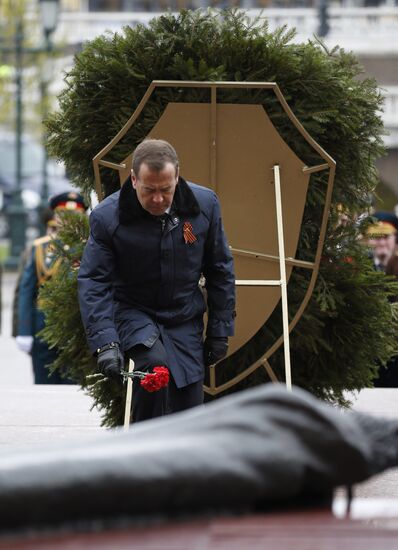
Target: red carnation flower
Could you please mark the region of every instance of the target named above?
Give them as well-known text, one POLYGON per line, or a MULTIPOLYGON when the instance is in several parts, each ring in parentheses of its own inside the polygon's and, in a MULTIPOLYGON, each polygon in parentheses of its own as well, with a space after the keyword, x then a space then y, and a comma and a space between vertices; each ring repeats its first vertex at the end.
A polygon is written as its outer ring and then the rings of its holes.
POLYGON ((141 376, 140 384, 146 391, 151 392, 159 391, 162 388, 168 385, 169 381, 169 370, 165 367, 158 366, 153 368, 153 373, 147 373, 143 376, 141 376))
POLYGON ((158 379, 162 382, 162 386, 167 386, 169 382, 169 369, 163 366, 157 366, 153 368, 153 372, 157 374, 158 375, 158 379))
POLYGON ((125 372, 121 373, 125 382, 129 378, 133 379, 138 377, 140 380, 140 384, 146 391, 151 392, 159 391, 159 390, 168 385, 170 376, 169 371, 166 367, 162 366, 157 366, 153 368, 153 372, 149 373, 140 371, 125 372))

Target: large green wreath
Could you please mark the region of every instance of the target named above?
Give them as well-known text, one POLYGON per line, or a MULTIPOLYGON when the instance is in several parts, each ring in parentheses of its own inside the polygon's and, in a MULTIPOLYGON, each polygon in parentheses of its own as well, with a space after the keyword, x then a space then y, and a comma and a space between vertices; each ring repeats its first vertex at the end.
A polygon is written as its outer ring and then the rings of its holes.
MULTIPOLYGON (((76 186, 88 195, 94 187, 92 159, 110 140, 130 117, 152 80, 276 81, 295 114, 311 135, 338 163, 325 251, 315 290, 307 309, 291 336, 293 382, 330 401, 345 403, 344 390, 356 390, 370 385, 378 370, 394 353, 397 327, 388 297, 397 292, 395 284, 382 274, 373 271, 365 249, 359 242, 355 214, 368 210, 370 197, 378 182, 373 161, 383 153, 381 112, 382 100, 374 80, 362 78, 360 66, 354 56, 338 48, 329 51, 316 40, 301 44, 293 44, 294 31, 283 28, 270 33, 265 20, 248 21, 242 13, 228 11, 222 12, 183 11, 178 15, 165 15, 155 19, 147 27, 125 28, 122 34, 107 34, 87 43, 65 79, 66 87, 60 97, 60 109, 47 120, 50 152, 64 161, 76 186), (349 223, 338 224, 339 206, 343 205, 349 223)), ((104 409, 104 425, 115 425, 122 421, 124 395, 113 382, 98 383, 86 376, 95 372, 95 360, 89 355, 77 305, 76 280, 77 267, 88 232, 88 220, 68 215, 65 220, 59 251, 64 260, 61 270, 42 290, 47 318, 45 338, 62 352, 52 368, 65 370, 94 397, 95 404, 104 409)), ((112 158, 119 162, 150 130, 169 100, 208 101, 207 90, 162 90, 154 95, 137 124, 112 152, 112 158)), ((316 242, 324 198, 325 182, 319 174, 312 180, 299 243, 298 258, 309 258, 316 242)), ((264 343, 280 332, 280 312, 276 311, 266 325, 233 361, 225 361, 219 373, 219 382, 229 378, 256 359, 264 348, 264 343)), ((276 127, 300 157, 310 163, 312 153, 292 128, 273 96, 269 94, 261 99, 276 127)), ((289 285, 289 306, 294 311, 308 284, 308 274, 297 269, 289 285)), ((258 102, 258 91, 235 92, 227 91, 222 101, 258 102)), ((115 172, 104 169, 105 194, 113 192, 119 185, 115 172)), ((233 390, 267 381, 265 373, 257 371, 233 390)), ((283 353, 281 349, 270 360, 275 371, 283 380, 283 353)))

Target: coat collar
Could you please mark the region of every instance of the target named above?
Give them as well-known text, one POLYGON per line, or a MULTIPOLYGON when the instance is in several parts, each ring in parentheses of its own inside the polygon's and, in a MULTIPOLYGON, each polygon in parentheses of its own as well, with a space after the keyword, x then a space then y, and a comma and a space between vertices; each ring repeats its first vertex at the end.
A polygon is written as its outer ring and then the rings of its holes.
MULTIPOLYGON (((130 177, 125 182, 120 190, 119 203, 119 222, 123 225, 127 225, 139 217, 145 217, 151 215, 144 210, 138 200, 136 192, 132 185, 130 177)), ((179 177, 172 205, 172 212, 184 216, 197 216, 200 212, 200 207, 192 191, 187 183, 183 178, 179 177)))

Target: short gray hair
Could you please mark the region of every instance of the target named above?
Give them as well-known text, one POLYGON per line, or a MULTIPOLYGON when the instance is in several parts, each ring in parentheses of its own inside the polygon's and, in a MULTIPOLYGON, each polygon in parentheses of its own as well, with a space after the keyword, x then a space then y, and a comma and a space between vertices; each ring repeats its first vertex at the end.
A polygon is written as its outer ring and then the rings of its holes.
POLYGON ((133 154, 132 164, 132 168, 136 177, 138 178, 140 168, 143 163, 147 164, 150 170, 158 172, 162 170, 168 162, 174 165, 177 174, 179 163, 176 151, 171 144, 164 140, 156 139, 146 139, 138 145, 133 154))

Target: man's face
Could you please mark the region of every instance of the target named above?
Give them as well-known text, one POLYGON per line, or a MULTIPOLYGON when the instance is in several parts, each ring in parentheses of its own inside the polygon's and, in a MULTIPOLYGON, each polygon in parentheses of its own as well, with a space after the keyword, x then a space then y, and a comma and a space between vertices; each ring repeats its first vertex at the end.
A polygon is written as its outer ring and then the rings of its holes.
POLYGON ((382 265, 386 265, 393 253, 395 248, 395 236, 394 234, 388 235, 377 238, 369 239, 369 245, 373 248, 374 252, 374 256, 379 260, 382 265))
POLYGON ((142 207, 152 215, 159 216, 165 213, 172 203, 178 179, 178 171, 173 164, 170 162, 165 164, 164 168, 160 171, 152 171, 145 162, 140 167, 138 175, 132 174, 132 184, 137 193, 137 197, 142 207))

